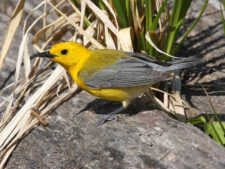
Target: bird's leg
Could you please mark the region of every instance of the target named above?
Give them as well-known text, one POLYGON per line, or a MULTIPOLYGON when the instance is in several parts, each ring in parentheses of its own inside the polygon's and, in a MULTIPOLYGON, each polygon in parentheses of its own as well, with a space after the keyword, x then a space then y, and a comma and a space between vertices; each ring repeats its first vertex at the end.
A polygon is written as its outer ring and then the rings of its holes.
POLYGON ((112 112, 106 115, 99 121, 94 125, 99 126, 103 124, 107 121, 113 120, 117 117, 113 116, 114 115, 124 110, 126 108, 123 107, 121 107, 112 112))
POLYGON ((100 121, 95 124, 95 125, 99 126, 103 124, 107 121, 109 121, 115 119, 115 116, 112 116, 126 109, 130 103, 128 100, 122 102, 122 107, 121 107, 110 113, 104 116, 100 121))

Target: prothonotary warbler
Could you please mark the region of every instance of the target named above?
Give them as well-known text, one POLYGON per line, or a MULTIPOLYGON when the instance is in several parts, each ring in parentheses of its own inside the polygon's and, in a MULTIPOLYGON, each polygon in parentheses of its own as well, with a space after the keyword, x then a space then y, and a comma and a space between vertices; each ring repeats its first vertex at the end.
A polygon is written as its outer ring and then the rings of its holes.
POLYGON ((90 50, 83 46, 75 42, 64 42, 55 45, 48 51, 32 55, 35 57, 47 57, 63 66, 71 76, 76 83, 84 90, 98 97, 112 101, 118 101, 122 102, 122 107, 105 116, 104 118, 97 123, 97 125, 101 125, 106 121, 111 119, 113 114, 115 114, 125 109, 129 105, 131 100, 143 93, 152 85, 158 82, 172 78, 171 77, 171 72, 180 69, 189 67, 193 65, 193 59, 181 58, 167 63, 161 62, 152 57, 145 54, 119 51, 110 49, 90 50))

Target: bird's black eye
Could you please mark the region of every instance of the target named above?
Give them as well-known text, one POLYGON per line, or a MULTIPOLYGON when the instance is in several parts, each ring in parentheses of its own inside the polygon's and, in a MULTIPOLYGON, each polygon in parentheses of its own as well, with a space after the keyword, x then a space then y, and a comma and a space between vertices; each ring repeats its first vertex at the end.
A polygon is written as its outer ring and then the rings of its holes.
POLYGON ((63 49, 61 52, 61 54, 66 55, 68 51, 69 50, 63 49))

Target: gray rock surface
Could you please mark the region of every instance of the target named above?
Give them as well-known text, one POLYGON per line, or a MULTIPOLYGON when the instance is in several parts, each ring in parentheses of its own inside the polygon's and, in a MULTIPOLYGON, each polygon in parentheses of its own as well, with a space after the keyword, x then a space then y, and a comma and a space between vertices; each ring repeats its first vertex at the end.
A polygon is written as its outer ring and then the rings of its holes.
MULTIPOLYGON (((187 40, 184 44, 185 48, 180 52, 187 56, 191 55, 204 56, 204 63, 196 67, 189 70, 189 80, 185 82, 183 87, 184 97, 191 106, 196 109, 196 113, 199 114, 204 113, 205 110, 211 113, 211 108, 207 98, 203 90, 201 85, 204 85, 209 94, 217 112, 221 114, 221 119, 225 120, 224 112, 225 106, 224 101, 225 103, 225 73, 225 42, 220 11, 209 4, 203 16, 200 20, 195 29, 191 33, 187 40)), ((190 16, 197 16, 200 7, 203 6, 203 1, 195 1, 190 12, 190 16)), ((190 24, 186 26, 190 26, 190 24)))
MULTIPOLYGON (((47 121, 51 123, 47 128, 39 127, 34 130, 24 139, 13 154, 9 162, 9 166, 21 166, 21 168, 100 168, 102 169, 109 168, 180 168, 178 169, 189 168, 197 169, 204 168, 214 168, 221 169, 225 167, 224 148, 217 144, 207 136, 203 134, 200 130, 192 126, 174 120, 158 110, 148 111, 139 111, 139 113, 131 116, 124 117, 120 120, 107 123, 97 128, 90 123, 96 120, 96 115, 91 111, 84 112, 78 116, 74 116, 74 111, 66 109, 67 104, 72 104, 76 108, 76 104, 85 105, 82 100, 85 94, 87 98, 89 98, 86 94, 82 93, 76 99, 72 99, 55 111, 47 121), (29 145, 29 150, 26 149, 29 145)), ((109 111, 106 107, 104 111, 109 111)))
MULTIPOLYGON (((119 169, 126 168, 151 168, 155 169, 162 168, 184 169, 188 168, 199 169, 213 169, 211 168, 221 169, 225 168, 225 149, 216 143, 201 131, 191 125, 177 121, 160 111, 151 106, 145 97, 135 100, 129 109, 120 114, 118 120, 109 122, 99 127, 92 125, 96 121, 119 106, 119 104, 98 99, 82 91, 80 94, 73 97, 54 110, 47 119, 50 125, 46 127, 38 126, 34 129, 21 141, 9 160, 6 168, 19 168, 24 169, 35 168, 50 169, 69 168, 98 168, 102 169, 111 168, 119 169), (82 113, 78 115, 74 115, 78 112, 82 113)), ((200 55, 204 55, 207 60, 205 64, 194 69, 189 70, 191 77, 183 88, 184 90, 184 97, 195 109, 197 114, 201 114, 205 110, 210 109, 209 104, 201 88, 193 83, 197 82, 205 84, 212 98, 214 105, 222 117, 224 113, 225 92, 224 94, 224 48, 225 44, 224 40, 219 12, 209 6, 206 13, 188 39, 185 43, 186 48, 179 53, 185 55, 195 54, 200 55)), ((12 82, 15 66, 10 60, 15 60, 22 33, 18 33, 14 41, 15 47, 11 48, 9 55, 0 74, 0 87, 12 82)), ((190 18, 196 16, 203 1, 194 1, 192 7, 190 14, 190 18)), ((5 14, 0 14, 0 30, 6 30, 8 17, 5 14)), ((1 31, 0 36, 2 40, 4 33, 1 31)), ((10 93, 5 92, 3 97, 10 93)), ((185 26, 190 26, 189 21, 185 26)))

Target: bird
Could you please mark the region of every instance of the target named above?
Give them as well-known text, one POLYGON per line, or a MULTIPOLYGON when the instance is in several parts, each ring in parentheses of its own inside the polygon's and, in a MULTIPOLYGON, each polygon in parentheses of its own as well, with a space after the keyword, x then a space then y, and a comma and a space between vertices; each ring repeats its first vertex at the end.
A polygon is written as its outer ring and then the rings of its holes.
POLYGON ((163 62, 158 60, 153 57, 143 53, 126 52, 124 51, 109 49, 105 49, 91 50, 76 42, 68 41, 70 42, 63 42, 53 45, 50 50, 33 54, 32 57, 42 57, 47 58, 63 66, 77 84, 80 87, 87 92, 95 96, 111 101, 115 101, 122 102, 122 106, 114 111, 106 115, 99 121, 95 124, 98 126, 112 119, 114 115, 126 109, 130 104, 133 99, 146 92, 152 85, 162 81, 168 80, 173 77, 171 73, 177 70, 190 67, 196 64, 196 60, 192 58, 188 58, 178 57, 172 61, 168 62, 163 62))

